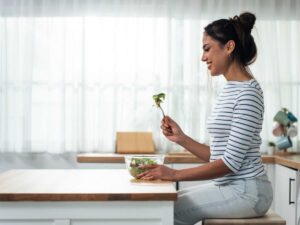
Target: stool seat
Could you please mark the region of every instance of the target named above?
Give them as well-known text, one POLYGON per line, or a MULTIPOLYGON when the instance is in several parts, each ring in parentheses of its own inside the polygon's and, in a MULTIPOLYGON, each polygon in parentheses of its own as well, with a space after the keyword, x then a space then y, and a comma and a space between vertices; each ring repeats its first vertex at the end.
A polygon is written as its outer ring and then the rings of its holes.
POLYGON ((286 225, 286 221, 273 211, 269 211, 267 214, 262 217, 256 218, 232 219, 207 219, 203 220, 203 224, 206 225, 252 225, 286 225))

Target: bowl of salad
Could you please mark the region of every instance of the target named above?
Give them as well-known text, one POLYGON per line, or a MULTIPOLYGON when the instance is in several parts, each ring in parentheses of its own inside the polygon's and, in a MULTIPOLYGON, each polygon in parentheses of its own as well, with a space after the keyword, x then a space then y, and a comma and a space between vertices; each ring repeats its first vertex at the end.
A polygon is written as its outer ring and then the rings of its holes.
POLYGON ((137 174, 138 175, 144 172, 150 168, 143 168, 143 166, 152 165, 162 165, 164 162, 164 156, 162 155, 127 155, 126 154, 125 159, 126 166, 130 174, 135 178, 137 178, 137 174))

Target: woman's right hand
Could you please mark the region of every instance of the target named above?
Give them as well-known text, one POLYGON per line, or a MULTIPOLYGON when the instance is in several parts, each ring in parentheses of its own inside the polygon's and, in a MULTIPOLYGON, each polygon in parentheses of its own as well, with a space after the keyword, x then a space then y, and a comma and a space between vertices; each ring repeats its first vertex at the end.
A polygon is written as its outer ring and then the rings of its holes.
POLYGON ((161 128, 163 133, 167 139, 171 141, 179 144, 183 142, 186 136, 183 132, 182 130, 177 123, 168 116, 166 116, 162 119, 161 124, 161 128))

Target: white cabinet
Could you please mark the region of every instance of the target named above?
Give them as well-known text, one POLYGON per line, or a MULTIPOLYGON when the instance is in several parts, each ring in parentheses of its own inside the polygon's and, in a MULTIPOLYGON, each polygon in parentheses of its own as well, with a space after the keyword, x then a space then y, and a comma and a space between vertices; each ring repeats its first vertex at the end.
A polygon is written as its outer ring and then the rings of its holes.
POLYGON ((126 167, 125 163, 80 163, 79 168, 82 169, 126 169, 126 167))
MULTIPOLYGON (((180 181, 178 185, 178 190, 180 190, 197 185, 203 184, 211 182, 211 180, 206 180, 204 181, 180 181)), ((178 164, 173 164, 173 168, 176 169, 182 169, 196 167, 200 166, 203 164, 195 163, 176 163, 178 164)))
POLYGON ((296 198, 297 200, 296 192, 297 172, 298 171, 284 166, 279 165, 275 165, 275 178, 274 203, 274 207, 276 212, 287 221, 286 225, 295 225, 296 223, 296 198))
POLYGON ((80 202, 76 201, 50 201, 8 202, 0 202, 0 225, 170 225, 174 223, 173 217, 174 209, 174 202, 166 200, 167 201, 84 201, 80 202))

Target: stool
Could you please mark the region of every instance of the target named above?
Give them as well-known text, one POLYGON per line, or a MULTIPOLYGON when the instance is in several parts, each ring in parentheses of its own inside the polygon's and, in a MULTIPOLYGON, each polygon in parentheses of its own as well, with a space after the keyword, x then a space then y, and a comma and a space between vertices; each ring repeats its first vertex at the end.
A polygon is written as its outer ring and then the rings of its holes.
POLYGON ((286 221, 273 211, 268 211, 268 213, 262 217, 257 218, 253 218, 235 219, 236 218, 230 219, 207 219, 203 220, 203 225, 249 225, 286 225, 286 221))

